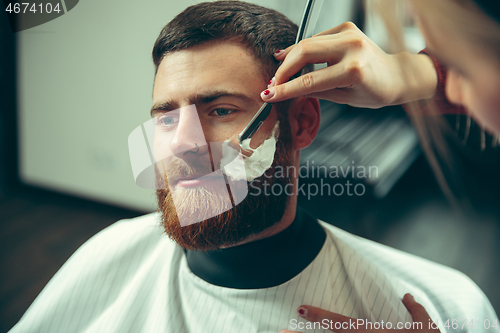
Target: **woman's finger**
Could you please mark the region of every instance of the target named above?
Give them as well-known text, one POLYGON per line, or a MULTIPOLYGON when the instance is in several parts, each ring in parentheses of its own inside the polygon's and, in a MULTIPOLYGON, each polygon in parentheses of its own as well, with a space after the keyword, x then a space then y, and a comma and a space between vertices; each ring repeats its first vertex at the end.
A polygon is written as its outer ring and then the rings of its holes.
POLYGON ((294 48, 295 44, 290 46, 285 49, 277 50, 276 51, 274 54, 274 56, 278 61, 282 61, 290 51, 294 48))
POLYGON ((313 36, 313 37, 317 36, 321 36, 335 34, 349 30, 356 31, 360 31, 359 29, 354 23, 350 22, 345 22, 337 26, 327 30, 319 33, 313 36))
POLYGON ((352 101, 352 95, 351 91, 345 90, 341 88, 337 89, 322 92, 318 92, 307 95, 305 97, 331 101, 332 102, 339 104, 353 104, 352 101))
MULTIPOLYGON (((417 303, 411 294, 408 293, 404 295, 403 299, 403 303, 412 316, 414 322, 421 322, 424 327, 429 325, 427 324, 431 322, 431 319, 424 307, 421 304, 417 303)), ((435 331, 439 332, 439 329, 435 329, 435 331)))
POLYGON ((276 83, 279 84, 286 82, 308 64, 328 63, 331 65, 336 63, 342 60, 350 46, 357 41, 351 40, 347 38, 324 36, 323 37, 313 38, 302 41, 291 49, 283 59, 283 62, 275 73, 276 83))
POLYGON ((323 320, 327 320, 330 327, 335 327, 335 333, 347 333, 352 331, 351 324, 356 322, 356 319, 345 316, 324 310, 316 307, 303 305, 298 308, 299 316, 309 321, 314 322, 318 322, 323 323, 323 320))
MULTIPOLYGON (((291 51, 293 49, 296 47, 296 44, 292 44, 294 45, 291 45, 285 49, 278 50, 273 54, 276 59, 282 62, 285 58, 291 51)), ((327 35, 321 35, 319 34, 303 40, 305 41, 314 40, 312 41, 317 41, 323 39, 331 39, 337 36, 327 35)))
MULTIPOLYGON (((358 78, 359 73, 356 72, 356 69, 346 68, 340 65, 335 65, 305 74, 295 79, 285 83, 271 87, 264 91, 261 95, 262 99, 267 102, 277 102, 300 96, 306 96, 311 97, 316 93, 327 91, 332 91, 332 98, 335 93, 333 89, 348 87, 354 84, 358 78)), ((325 99, 332 100, 331 98, 327 98, 325 99)))

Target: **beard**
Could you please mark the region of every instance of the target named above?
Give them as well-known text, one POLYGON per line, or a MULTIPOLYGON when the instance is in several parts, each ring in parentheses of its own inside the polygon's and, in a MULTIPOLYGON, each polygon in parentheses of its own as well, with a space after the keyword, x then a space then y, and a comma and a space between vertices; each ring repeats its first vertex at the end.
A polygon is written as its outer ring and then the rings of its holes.
MULTIPOLYGON (((286 189, 288 184, 293 184, 292 176, 282 173, 287 167, 293 165, 292 144, 292 135, 286 112, 278 112, 280 124, 280 135, 276 145, 274 160, 270 168, 261 176, 250 182, 244 180, 232 183, 231 187, 225 183, 229 197, 220 190, 211 190, 201 186, 186 188, 177 187, 174 194, 168 186, 163 189, 157 189, 158 209, 161 216, 161 223, 167 235, 181 247, 190 250, 213 250, 233 246, 273 226, 282 219, 288 205, 289 197, 286 191, 282 190, 278 196, 264 190, 275 187, 286 189), (234 205, 235 193, 248 190, 248 195, 238 204, 234 205), (201 221, 185 225, 179 221, 186 217, 193 221, 201 221), (280 177, 275 177, 280 169, 280 177), (214 212, 214 207, 218 212, 214 212), (207 218, 203 216, 212 216, 207 218)), ((164 170, 167 175, 164 179, 169 179, 173 176, 185 176, 212 173, 210 161, 206 163, 197 162, 188 164, 183 160, 177 159, 169 163, 168 170, 164 170)))

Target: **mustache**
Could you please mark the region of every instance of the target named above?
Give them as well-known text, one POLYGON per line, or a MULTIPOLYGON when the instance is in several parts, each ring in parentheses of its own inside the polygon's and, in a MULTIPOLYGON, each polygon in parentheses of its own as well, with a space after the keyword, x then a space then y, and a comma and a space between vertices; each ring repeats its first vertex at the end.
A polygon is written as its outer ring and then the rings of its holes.
POLYGON ((189 159, 184 159, 173 155, 155 163, 157 172, 164 176, 164 179, 168 179, 172 180, 184 177, 197 176, 203 176, 215 172, 221 175, 228 176, 225 172, 224 168, 235 160, 241 152, 240 148, 237 144, 222 142, 210 142, 208 145, 208 152, 195 158, 189 159))
POLYGON ((164 163, 165 166, 163 174, 165 175, 167 179, 172 179, 178 177, 182 177, 195 175, 200 174, 204 175, 210 173, 214 171, 211 161, 207 158, 204 159, 196 160, 191 163, 188 163, 183 160, 179 159, 175 159, 168 162, 169 163, 164 163))
POLYGON ((168 182, 175 184, 179 179, 192 177, 195 178, 201 177, 212 173, 225 179, 229 179, 229 176, 224 173, 223 169, 219 167, 220 163, 217 165, 213 165, 210 157, 206 157, 194 160, 189 163, 181 159, 164 160, 156 162, 156 178, 157 188, 168 188, 168 182))

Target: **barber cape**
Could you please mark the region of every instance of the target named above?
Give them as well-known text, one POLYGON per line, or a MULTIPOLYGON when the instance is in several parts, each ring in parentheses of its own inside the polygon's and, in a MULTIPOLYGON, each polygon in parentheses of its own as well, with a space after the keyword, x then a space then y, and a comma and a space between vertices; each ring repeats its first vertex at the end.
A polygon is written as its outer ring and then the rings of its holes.
POLYGON ((51 280, 11 332, 15 333, 36 332, 64 333, 87 332, 123 333, 127 332, 264 333, 277 333, 285 329, 313 332, 326 332, 332 323, 324 322, 313 325, 297 316, 297 309, 301 304, 311 305, 347 316, 397 328, 413 320, 400 299, 408 292, 425 307, 433 321, 439 324, 441 332, 499 332, 498 319, 491 305, 480 289, 462 273, 348 233, 331 225, 314 219, 299 211, 292 225, 283 232, 270 238, 211 253, 184 251, 164 234, 159 221, 159 213, 154 213, 133 219, 119 221, 97 234, 78 249, 51 280), (452 331, 453 319, 459 328, 452 331), (467 325, 463 325, 462 319, 467 319, 467 325), (445 326, 448 320, 449 331, 445 326))

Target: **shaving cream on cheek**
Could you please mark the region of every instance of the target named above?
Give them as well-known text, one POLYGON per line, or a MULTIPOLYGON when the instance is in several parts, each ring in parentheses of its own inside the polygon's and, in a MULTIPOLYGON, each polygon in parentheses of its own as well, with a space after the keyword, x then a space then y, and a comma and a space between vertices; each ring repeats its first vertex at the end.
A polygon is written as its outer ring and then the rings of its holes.
POLYGON ((263 175, 271 166, 273 162, 276 149, 276 143, 279 136, 279 122, 277 121, 269 138, 264 141, 260 146, 254 149, 250 148, 250 143, 251 139, 244 140, 241 145, 242 149, 252 152, 251 156, 246 156, 232 148, 228 144, 230 139, 226 140, 222 145, 222 152, 221 169, 223 166, 224 173, 234 181, 246 179, 249 182, 263 175), (238 159, 238 155, 241 155, 240 159, 238 159), (241 158, 242 157, 243 163, 241 163, 241 158))

